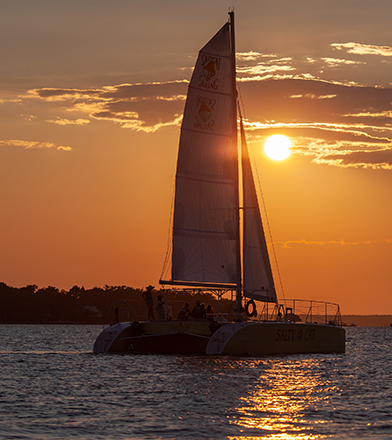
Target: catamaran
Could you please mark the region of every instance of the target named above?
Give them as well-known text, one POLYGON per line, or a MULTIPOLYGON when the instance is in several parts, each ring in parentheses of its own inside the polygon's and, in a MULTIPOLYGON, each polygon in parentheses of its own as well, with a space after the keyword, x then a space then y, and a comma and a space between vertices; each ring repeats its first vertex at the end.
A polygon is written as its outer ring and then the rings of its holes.
POLYGON ((229 319, 210 319, 120 322, 105 328, 94 343, 94 352, 149 353, 198 353, 212 355, 266 355, 300 353, 343 353, 345 349, 345 330, 341 325, 340 310, 337 304, 310 301, 304 310, 302 300, 278 302, 243 125, 237 101, 234 19, 234 12, 230 11, 228 21, 200 51, 190 82, 182 123, 177 163, 171 245, 169 279, 161 279, 160 284, 166 289, 187 289, 195 293, 202 291, 214 292, 219 298, 231 291, 234 307, 229 319), (263 308, 257 319, 256 303, 262 304, 263 308))

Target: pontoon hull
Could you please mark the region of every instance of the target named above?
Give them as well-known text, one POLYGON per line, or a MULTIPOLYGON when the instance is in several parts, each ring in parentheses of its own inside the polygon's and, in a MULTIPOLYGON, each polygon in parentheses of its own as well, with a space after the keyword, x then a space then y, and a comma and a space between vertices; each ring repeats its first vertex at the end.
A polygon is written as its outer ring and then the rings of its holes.
POLYGON ((161 322, 158 321, 154 322, 145 322, 123 323, 113 325, 104 329, 95 342, 93 349, 94 353, 144 353, 167 354, 205 354, 207 345, 211 336, 218 328, 219 324, 206 321, 175 321, 161 322))
POLYGON ((233 323, 227 324, 216 331, 209 341, 206 352, 211 355, 215 354, 228 355, 266 355, 289 354, 334 353, 345 353, 345 328, 332 325, 297 323, 286 323, 276 322, 254 323, 246 322, 248 323, 233 323))
POLYGON ((94 345, 94 353, 143 353, 166 354, 198 354, 243 356, 250 355, 306 354, 317 353, 345 353, 345 332, 344 328, 331 325, 294 323, 268 322, 263 323, 247 322, 231 323, 219 327, 220 324, 203 321, 144 322, 124 323, 113 325, 104 329, 97 339, 94 345))

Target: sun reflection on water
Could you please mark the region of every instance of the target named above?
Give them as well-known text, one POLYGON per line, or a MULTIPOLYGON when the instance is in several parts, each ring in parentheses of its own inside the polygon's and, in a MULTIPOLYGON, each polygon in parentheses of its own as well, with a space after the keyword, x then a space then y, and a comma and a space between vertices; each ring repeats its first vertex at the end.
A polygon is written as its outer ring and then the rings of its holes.
POLYGON ((260 361, 267 365, 259 379, 259 383, 253 392, 247 396, 240 398, 241 403, 236 409, 236 417, 231 422, 244 429, 241 437, 229 437, 230 439, 239 438, 249 440, 253 439, 270 438, 282 440, 293 440, 318 439, 325 436, 317 432, 317 425, 323 424, 329 421, 321 415, 319 409, 330 400, 330 396, 338 392, 323 375, 323 368, 320 368, 320 360, 314 359, 302 359, 289 362, 277 361, 260 361))

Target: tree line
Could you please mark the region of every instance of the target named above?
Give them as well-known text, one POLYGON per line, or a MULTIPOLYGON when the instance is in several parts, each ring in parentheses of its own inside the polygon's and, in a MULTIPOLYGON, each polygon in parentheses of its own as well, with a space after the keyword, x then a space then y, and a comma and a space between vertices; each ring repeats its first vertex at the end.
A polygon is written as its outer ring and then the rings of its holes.
MULTIPOLYGON (((36 285, 29 285, 19 288, 9 286, 0 281, 0 324, 17 323, 32 323, 43 324, 48 323, 110 324, 114 322, 116 318, 114 309, 118 308, 120 320, 134 319, 143 320, 147 319, 147 310, 142 296, 143 290, 126 286, 113 286, 95 287, 88 289, 74 285, 70 290, 61 290, 52 286, 40 288, 36 285)), ((185 302, 190 302, 191 308, 196 298, 183 291, 169 291, 153 290, 154 302, 159 294, 163 294, 164 298, 172 308, 172 315, 174 319, 185 302)), ((392 315, 348 315, 341 318, 350 325, 368 326, 387 326, 392 325, 392 315)), ((215 310, 224 313, 230 311, 230 303, 229 299, 223 299, 219 306, 215 296, 208 292, 196 297, 206 304, 211 304, 215 310)))
MULTIPOLYGON (((109 286, 88 288, 74 286, 69 290, 61 290, 52 286, 40 288, 36 284, 18 288, 10 286, 0 281, 0 323, 49 323, 71 323, 94 324, 112 323, 115 318, 114 309, 114 304, 120 305, 120 310, 122 310, 121 304, 126 304, 121 300, 126 300, 127 309, 131 311, 127 316, 131 319, 146 320, 147 316, 145 303, 142 297, 143 289, 134 288, 126 286, 109 286)), ((158 294, 162 294, 173 309, 174 319, 186 300, 191 306, 195 298, 183 291, 168 291, 154 290, 153 295, 155 303, 158 294)), ((207 304, 217 306, 217 299, 211 294, 205 293, 197 297, 207 304)), ((229 300, 223 300, 227 308, 229 300)))

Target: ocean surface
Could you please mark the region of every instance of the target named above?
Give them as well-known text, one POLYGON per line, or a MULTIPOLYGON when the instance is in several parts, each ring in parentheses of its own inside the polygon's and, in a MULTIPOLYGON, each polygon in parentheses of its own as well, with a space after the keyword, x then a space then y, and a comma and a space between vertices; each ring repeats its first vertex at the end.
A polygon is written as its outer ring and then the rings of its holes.
POLYGON ((94 341, 102 326, 52 325, 0 325, 0 439, 273 439, 392 439, 392 327, 365 328, 347 328, 347 354, 333 355, 296 355, 258 358, 248 357, 169 356, 147 355, 95 355, 91 352, 94 341))

